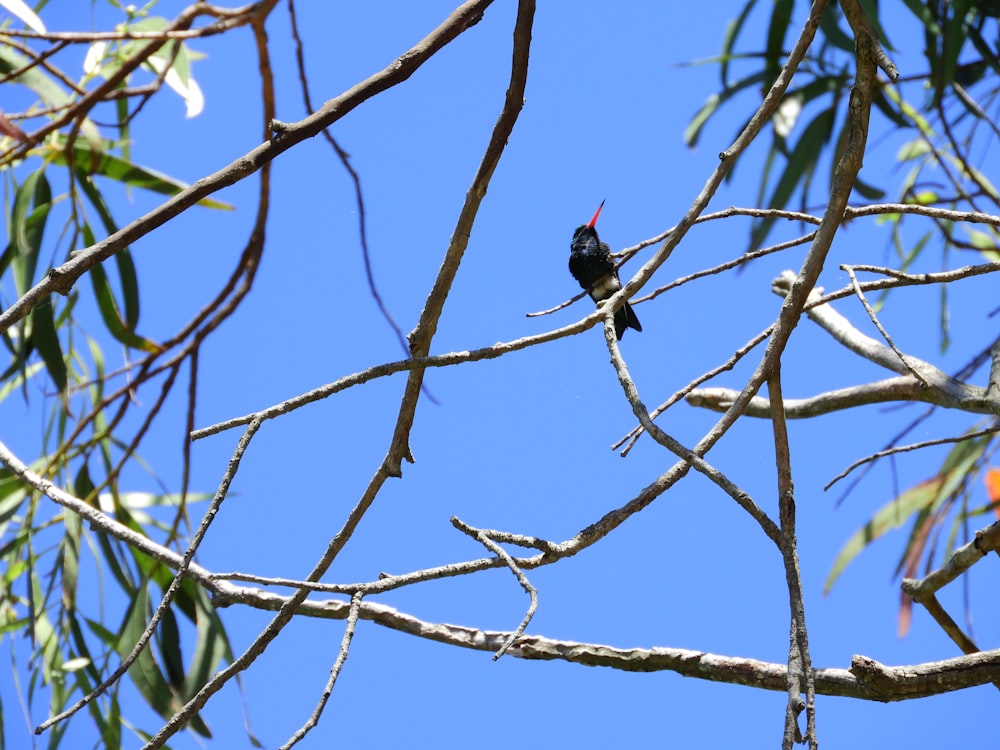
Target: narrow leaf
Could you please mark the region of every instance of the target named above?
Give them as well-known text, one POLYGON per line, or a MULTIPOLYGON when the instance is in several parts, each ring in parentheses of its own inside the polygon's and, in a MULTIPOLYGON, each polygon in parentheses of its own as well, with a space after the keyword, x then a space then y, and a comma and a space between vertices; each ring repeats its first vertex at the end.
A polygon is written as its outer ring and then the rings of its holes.
MULTIPOLYGON (((140 166, 105 152, 99 153, 90 148, 86 142, 78 139, 73 144, 74 165, 92 174, 97 174, 133 187, 141 188, 162 194, 173 196, 190 186, 185 183, 155 170, 140 166)), ((204 207, 225 210, 233 210, 233 205, 205 197, 197 203, 204 207)), ((52 158, 53 163, 66 165, 65 142, 61 141, 52 158)))
POLYGON ((728 24, 723 38, 722 57, 720 68, 720 78, 722 87, 728 90, 728 68, 736 42, 750 13, 758 0, 748 0, 737 18, 728 24))
POLYGON ((37 305, 29 314, 31 332, 30 336, 31 342, 40 355, 53 382, 59 393, 65 393, 68 383, 68 372, 56 329, 53 312, 53 302, 51 298, 37 305))
MULTIPOLYGON (((835 109, 831 107, 825 110, 812 120, 804 131, 790 154, 785 168, 768 202, 769 208, 782 208, 787 205, 799 184, 812 172, 823 146, 829 139, 835 115, 835 109)), ((760 248, 777 219, 769 216, 756 223, 751 233, 751 249, 760 248)))
POLYGON ((98 306, 105 326, 114 338, 127 346, 146 352, 155 352, 159 350, 159 346, 154 342, 136 334, 122 318, 109 281, 102 265, 96 264, 89 272, 98 306))

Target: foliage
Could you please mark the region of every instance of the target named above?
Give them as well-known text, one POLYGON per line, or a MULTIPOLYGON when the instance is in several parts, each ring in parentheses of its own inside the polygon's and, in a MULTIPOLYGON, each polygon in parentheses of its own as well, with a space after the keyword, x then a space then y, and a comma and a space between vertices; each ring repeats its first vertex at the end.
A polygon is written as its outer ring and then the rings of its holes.
MULTIPOLYGON (((880 78, 873 102, 884 119, 879 126, 910 137, 896 155, 902 176, 895 185, 870 183, 859 177, 853 186, 859 198, 878 201, 893 193, 897 203, 957 211, 1000 213, 1000 192, 976 165, 977 155, 995 148, 998 132, 988 112, 995 109, 1000 95, 998 9, 994 2, 927 0, 904 0, 922 36, 926 70, 891 80, 880 78)), ((771 138, 758 190, 761 204, 773 209, 794 208, 804 213, 827 193, 845 142, 847 121, 844 103, 850 91, 855 42, 840 5, 830 2, 820 22, 821 41, 810 48, 802 65, 811 73, 800 86, 790 88, 772 121, 771 138), (825 163, 828 175, 818 172, 825 163)), ((928 526, 939 527, 956 507, 949 543, 940 548, 944 559, 953 552, 958 528, 983 509, 964 507, 964 487, 990 465, 981 459, 956 467, 950 455, 932 478, 898 495, 849 541, 839 555, 827 583, 828 590, 850 560, 889 529, 914 519, 900 571, 914 576, 922 552, 930 566, 934 550, 928 526)), ((746 53, 737 50, 757 0, 748 0, 742 13, 727 27, 718 64, 721 87, 692 119, 684 139, 694 147, 706 125, 753 88, 766 90, 779 71, 791 36, 793 0, 777 0, 772 7, 765 46, 746 53), (750 69, 733 80, 733 69, 750 69)), ((906 213, 885 213, 880 220, 892 228, 891 247, 901 272, 912 268, 925 252, 939 252, 945 265, 951 252, 973 252, 989 263, 999 259, 1000 230, 989 224, 978 230, 949 220, 936 221, 915 240, 905 238, 906 213)), ((897 50, 894 39, 912 31, 900 22, 896 5, 869 0, 861 2, 886 49, 897 50), (894 22, 884 22, 890 12, 894 22)), ((774 230, 780 217, 770 213, 754 220, 750 232, 748 252, 761 248, 774 230)), ((947 285, 940 295, 940 349, 944 353, 950 341, 947 285)), ((997 439, 989 435, 967 444, 959 443, 955 451, 966 451, 974 444, 977 457, 994 453, 997 439)), ((888 289, 878 297, 876 310, 887 304, 888 289)), ((987 356, 993 341, 986 339, 979 360, 987 356)), ((906 617, 908 600, 904 600, 901 617, 906 617)))
MULTIPOLYGON (((190 71, 191 51, 182 39, 151 49, 147 40, 92 41, 81 76, 38 61, 45 44, 0 44, 0 66, 6 90, 20 84, 36 98, 21 112, 3 113, 5 140, 0 163, 5 184, 7 243, 0 257, 0 311, 9 308, 58 265, 120 229, 105 200, 105 191, 123 187, 174 196, 188 185, 131 160, 131 121, 164 82, 187 99, 189 117, 198 114, 200 93, 190 71)), ((107 343, 157 356, 164 348, 140 332, 140 283, 129 247, 113 254, 113 266, 95 265, 89 271, 89 289, 72 288, 64 297, 52 296, 0 336, 10 358, 1 376, 0 400, 45 391, 47 415, 41 453, 31 468, 144 536, 162 538, 166 544, 179 540, 187 504, 207 498, 202 493, 156 494, 123 490, 119 478, 125 466, 137 462, 142 430, 129 439, 121 426, 137 381, 114 386, 130 370, 107 371, 107 343), (87 293, 96 304, 105 335, 87 331, 78 312, 87 293)), ((174 577, 167 568, 101 531, 89 530, 73 512, 53 515, 43 507, 51 501, 22 483, 8 468, 0 470, 0 556, 5 570, 0 596, 4 634, 29 633, 36 647, 34 678, 26 690, 29 703, 48 685, 51 716, 58 714, 103 681, 112 655, 127 656, 144 630, 157 601, 174 577), (80 591, 92 563, 118 589, 125 604, 123 621, 109 623, 80 591)), ((128 672, 139 693, 166 720, 197 691, 222 660, 233 658, 223 626, 203 590, 187 580, 164 615, 153 649, 144 650, 128 672), (190 623, 193 657, 187 667, 182 656, 180 620, 190 623)), ((118 690, 108 691, 90 713, 107 748, 122 745, 118 690)), ((167 31, 170 22, 129 7, 116 30, 119 34, 167 31)), ((196 716, 190 728, 209 737, 208 727, 196 716)), ((206 198, 203 207, 228 209, 226 204, 206 198)), ((8 8, 27 22, 21 8, 8 8)), ((31 27, 45 35, 40 20, 31 27)))

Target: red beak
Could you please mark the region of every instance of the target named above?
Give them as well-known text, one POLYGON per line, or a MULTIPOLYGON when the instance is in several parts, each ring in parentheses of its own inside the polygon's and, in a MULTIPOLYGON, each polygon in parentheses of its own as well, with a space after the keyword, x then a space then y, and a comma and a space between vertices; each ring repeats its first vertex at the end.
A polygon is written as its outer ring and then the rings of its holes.
POLYGON ((603 208, 605 202, 603 199, 602 202, 587 226, 591 228, 594 228, 601 212, 603 208))

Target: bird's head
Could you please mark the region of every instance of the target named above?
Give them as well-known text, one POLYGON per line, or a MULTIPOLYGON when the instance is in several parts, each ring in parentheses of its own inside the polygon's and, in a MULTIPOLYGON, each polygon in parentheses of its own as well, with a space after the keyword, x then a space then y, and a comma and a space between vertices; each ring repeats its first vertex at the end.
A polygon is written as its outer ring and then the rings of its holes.
POLYGON ((587 224, 577 227, 573 234, 573 238, 571 242, 571 252, 586 254, 595 250, 599 247, 600 242, 596 229, 596 223, 603 207, 604 203, 603 200, 592 218, 587 224))

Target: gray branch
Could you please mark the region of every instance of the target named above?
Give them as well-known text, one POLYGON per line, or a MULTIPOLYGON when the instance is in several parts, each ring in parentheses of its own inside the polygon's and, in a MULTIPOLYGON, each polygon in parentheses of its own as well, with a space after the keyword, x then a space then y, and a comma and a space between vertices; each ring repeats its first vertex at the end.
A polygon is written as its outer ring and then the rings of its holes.
MULTIPOLYGON (((847 319, 828 304, 818 304, 823 289, 818 288, 811 291, 807 306, 807 316, 847 349, 880 366, 902 375, 898 377, 829 391, 811 397, 784 400, 785 417, 800 419, 869 404, 905 401, 918 401, 977 414, 1000 415, 1000 391, 991 377, 992 387, 973 386, 954 379, 933 365, 912 355, 904 355, 905 362, 889 347, 859 331, 847 319)), ((724 413, 734 402, 741 392, 728 388, 712 387, 693 390, 686 399, 690 405, 724 413)), ((744 413, 753 417, 770 418, 771 411, 769 399, 757 396, 748 403, 744 413)), ((794 272, 785 271, 771 285, 776 294, 786 294, 795 278, 794 272)), ((1000 364, 995 364, 994 371, 1000 370, 1000 364)))

